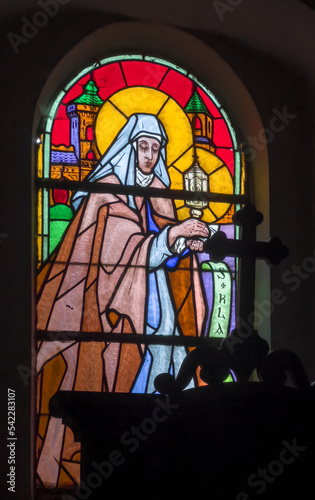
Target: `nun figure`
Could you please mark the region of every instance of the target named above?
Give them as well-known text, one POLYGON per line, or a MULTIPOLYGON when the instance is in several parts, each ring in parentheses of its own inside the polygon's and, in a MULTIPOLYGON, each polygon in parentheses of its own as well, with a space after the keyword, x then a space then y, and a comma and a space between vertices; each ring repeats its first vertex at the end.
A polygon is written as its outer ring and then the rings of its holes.
MULTIPOLYGON (((116 185, 149 187, 161 189, 161 197, 148 197, 144 188, 142 197, 123 194, 77 192, 73 198, 76 214, 54 258, 45 269, 37 307, 37 328, 45 332, 88 332, 176 336, 183 335, 179 325, 176 307, 176 294, 181 290, 173 290, 169 281, 168 263, 175 258, 181 259, 182 254, 203 250, 203 243, 195 237, 206 238, 210 232, 203 222, 196 219, 188 219, 182 222, 178 222, 173 201, 163 197, 163 189, 169 187, 170 181, 166 165, 166 147, 168 138, 162 123, 156 116, 148 114, 133 114, 104 154, 95 170, 88 178, 89 182, 116 185)), ((37 355, 38 371, 53 357, 61 352, 67 364, 66 372, 59 389, 116 392, 154 392, 154 378, 160 373, 168 372, 176 375, 187 352, 184 346, 141 345, 126 343, 107 342, 104 334, 104 342, 87 342, 67 341, 66 337, 61 341, 43 342, 37 355)), ((203 299, 200 290, 195 305, 203 299)), ((201 332, 190 332, 196 336, 201 332)))

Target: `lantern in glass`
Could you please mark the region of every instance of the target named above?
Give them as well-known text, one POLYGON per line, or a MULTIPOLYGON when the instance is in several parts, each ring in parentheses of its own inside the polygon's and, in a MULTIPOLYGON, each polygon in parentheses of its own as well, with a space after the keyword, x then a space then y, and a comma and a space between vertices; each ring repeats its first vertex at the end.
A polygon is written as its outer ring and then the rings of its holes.
POLYGON ((190 209, 190 215, 191 217, 200 219, 203 214, 203 210, 208 206, 208 202, 206 196, 209 190, 209 183, 208 176, 204 170, 200 166, 196 159, 193 164, 184 174, 184 182, 186 191, 196 193, 196 195, 193 199, 184 201, 185 203, 190 209))

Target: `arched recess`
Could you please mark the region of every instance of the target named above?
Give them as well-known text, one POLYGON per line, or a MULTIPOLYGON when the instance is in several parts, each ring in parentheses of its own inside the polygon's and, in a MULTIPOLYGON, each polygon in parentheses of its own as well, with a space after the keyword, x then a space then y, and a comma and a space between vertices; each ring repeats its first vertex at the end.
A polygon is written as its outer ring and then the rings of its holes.
MULTIPOLYGON (((34 147, 36 136, 41 120, 49 118, 58 92, 79 73, 82 68, 87 67, 97 60, 123 53, 144 53, 167 59, 175 64, 186 68, 215 94, 228 114, 234 128, 243 142, 249 137, 264 137, 264 128, 255 104, 243 83, 227 63, 211 48, 191 35, 169 26, 134 22, 124 22, 113 24, 98 30, 81 41, 60 61, 45 84, 38 101, 35 113, 33 127, 34 147)), ((249 167, 250 177, 250 192, 251 200, 264 215, 264 221, 257 229, 257 238, 266 241, 269 237, 269 169, 267 147, 252 154, 249 167)), ((270 301, 270 285, 269 268, 265 263, 258 261, 256 267, 256 302, 270 301)), ((270 317, 259 316, 259 334, 270 343, 270 317)))
MULTIPOLYGON (((40 96, 35 113, 33 130, 34 146, 36 145, 38 131, 44 121, 46 131, 53 122, 58 104, 65 91, 78 76, 82 70, 88 68, 92 71, 94 63, 123 54, 145 54, 168 61, 176 68, 185 68, 191 76, 211 90, 222 106, 220 110, 226 121, 231 123, 239 142, 245 141, 249 136, 254 137, 258 135, 262 139, 264 129, 256 108, 248 92, 237 76, 218 54, 210 48, 193 37, 176 29, 164 26, 139 23, 118 23, 99 30, 83 40, 61 60, 49 78, 40 96)), ((251 200, 264 215, 264 222, 257 230, 258 239, 266 240, 269 236, 269 186, 267 149, 261 151, 255 151, 249 166, 251 186, 250 194, 251 200)), ((256 302, 269 301, 269 278, 268 269, 264 263, 258 263, 257 271, 256 302)), ((259 314, 259 333, 270 342, 269 323, 268 317, 262 322, 259 314)), ((59 472, 49 469, 50 477, 45 477, 45 485, 54 486, 59 472)), ((57 223, 68 224, 68 217, 61 221, 58 213, 57 223)), ((55 434, 55 429, 51 429, 47 434, 55 434)), ((42 452, 43 464, 47 456, 42 452)), ((63 366, 57 369, 62 372, 63 366)), ((49 449, 50 457, 54 458, 49 449)), ((67 363, 66 356, 63 363, 67 363)), ((62 433, 61 426, 58 432, 62 433)), ((63 193, 57 192, 56 196, 63 193)), ((71 356, 71 351, 66 352, 71 356)))

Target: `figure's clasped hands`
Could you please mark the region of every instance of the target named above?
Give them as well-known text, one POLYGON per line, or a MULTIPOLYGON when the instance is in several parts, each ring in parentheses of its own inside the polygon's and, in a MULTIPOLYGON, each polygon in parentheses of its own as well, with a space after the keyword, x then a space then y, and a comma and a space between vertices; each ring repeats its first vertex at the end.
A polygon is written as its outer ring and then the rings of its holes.
POLYGON ((188 239, 187 241, 186 239, 186 245, 189 249, 193 251, 202 252, 204 247, 204 242, 201 240, 192 240, 188 239))
POLYGON ((202 240, 196 239, 196 237, 207 238, 209 235, 209 229, 205 223, 197 219, 190 218, 181 223, 174 226, 170 229, 169 234, 169 245, 172 246, 178 237, 182 237, 186 238, 186 247, 192 250, 200 252, 203 251, 203 247, 204 243, 202 240))

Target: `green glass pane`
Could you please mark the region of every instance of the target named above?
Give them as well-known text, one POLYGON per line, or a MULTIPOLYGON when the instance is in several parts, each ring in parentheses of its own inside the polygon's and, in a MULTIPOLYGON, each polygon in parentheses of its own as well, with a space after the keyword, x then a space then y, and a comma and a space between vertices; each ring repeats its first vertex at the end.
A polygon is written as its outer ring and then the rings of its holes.
POLYGON ((54 118, 57 111, 59 105, 65 95, 65 91, 61 91, 59 95, 57 97, 50 110, 49 115, 52 118, 54 118))
POLYGON ((46 132, 50 134, 51 133, 54 119, 49 116, 47 119, 46 126, 46 132))
POLYGON ((240 194, 240 190, 241 186, 240 187, 241 181, 240 183, 241 175, 241 157, 239 152, 237 151, 235 151, 235 175, 234 173, 235 179, 235 194, 240 194))
POLYGON ((50 223, 50 227, 49 248, 49 253, 52 253, 60 241, 63 235, 69 224, 69 221, 63 221, 57 220, 59 221, 51 221, 50 223))
POLYGON ((103 100, 98 96, 98 89, 94 82, 91 79, 84 88, 84 92, 74 101, 75 103, 84 104, 95 106, 95 105, 99 106, 99 105, 103 104, 103 100))
POLYGON ((227 383, 229 383, 234 382, 233 378, 231 374, 229 374, 227 378, 222 382, 227 383))
POLYGON ((186 112, 194 113, 198 113, 202 112, 208 114, 209 114, 208 110, 200 97, 197 92, 195 92, 189 101, 185 109, 186 112))
POLYGON ((43 189, 43 218, 42 222, 43 234, 46 235, 48 234, 48 212, 49 194, 47 188, 43 189))
POLYGON ((60 204, 58 204, 50 208, 50 220, 57 220, 68 221, 72 219, 73 213, 70 207, 66 205, 60 204))
POLYGON ((48 255, 48 236, 43 236, 42 241, 42 249, 43 261, 45 261, 47 259, 48 255))
POLYGON ((226 264, 222 262, 220 263, 216 263, 210 261, 202 263, 202 271, 213 272, 213 293, 214 299, 211 320, 208 335, 211 338, 222 338, 227 336, 229 332, 228 331, 230 320, 232 292, 232 279, 230 270, 226 264))
POLYGON ((44 137, 43 156, 43 177, 45 178, 49 178, 50 162, 50 146, 51 148, 50 139, 50 134, 46 133, 45 133, 44 137))

